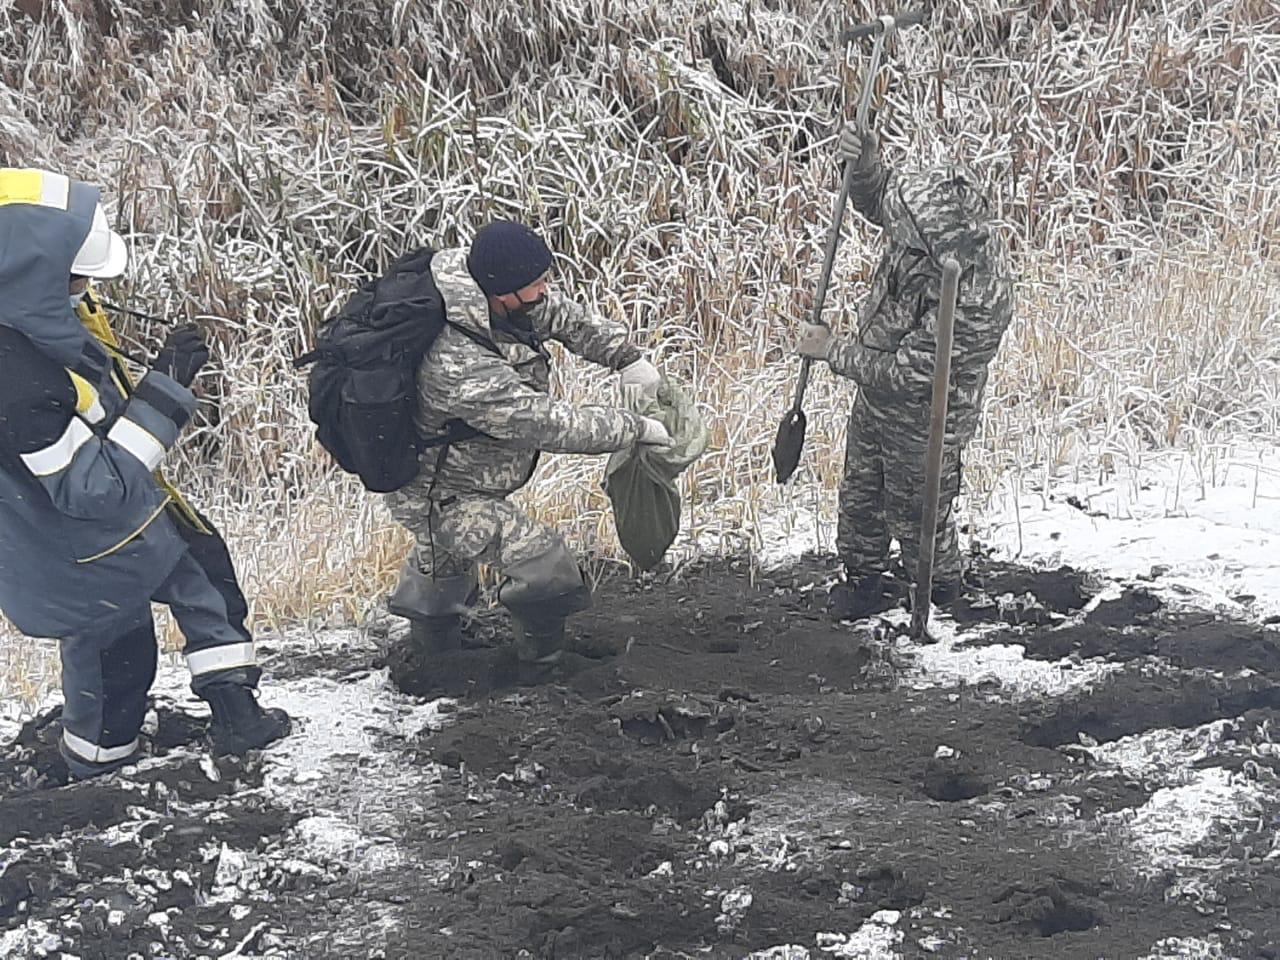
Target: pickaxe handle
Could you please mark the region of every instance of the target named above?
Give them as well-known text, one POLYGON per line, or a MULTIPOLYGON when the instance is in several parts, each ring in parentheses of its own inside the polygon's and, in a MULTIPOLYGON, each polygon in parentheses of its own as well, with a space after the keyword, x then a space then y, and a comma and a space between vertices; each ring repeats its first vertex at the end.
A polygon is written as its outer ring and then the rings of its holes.
POLYGON ((912 601, 912 617, 910 636, 917 641, 926 635, 930 609, 940 490, 950 384, 950 374, 954 333, 954 322, 960 267, 955 258, 947 257, 943 263, 942 284, 936 331, 935 367, 932 389, 932 405, 926 459, 917 574, 912 601))

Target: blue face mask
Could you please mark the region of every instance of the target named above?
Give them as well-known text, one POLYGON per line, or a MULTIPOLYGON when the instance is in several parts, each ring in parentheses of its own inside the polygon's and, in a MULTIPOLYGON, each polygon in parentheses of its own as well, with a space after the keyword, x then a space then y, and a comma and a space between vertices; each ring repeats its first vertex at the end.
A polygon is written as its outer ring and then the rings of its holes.
POLYGON ((69 301, 70 307, 73 312, 76 312, 83 299, 83 294, 79 294, 75 295, 69 295, 69 301))

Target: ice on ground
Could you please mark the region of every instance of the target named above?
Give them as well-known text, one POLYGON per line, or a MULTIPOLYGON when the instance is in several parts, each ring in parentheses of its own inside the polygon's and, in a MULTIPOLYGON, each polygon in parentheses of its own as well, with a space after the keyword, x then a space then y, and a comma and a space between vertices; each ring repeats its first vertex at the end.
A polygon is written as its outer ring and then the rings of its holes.
POLYGON ((984 541, 1009 557, 1100 570, 1119 578, 1151 577, 1156 592, 1169 591, 1193 602, 1266 615, 1280 612, 1280 449, 1242 446, 1199 456, 1178 452, 1147 456, 1138 467, 1122 465, 1104 481, 1052 479, 1047 490, 1003 488, 983 518, 984 541))

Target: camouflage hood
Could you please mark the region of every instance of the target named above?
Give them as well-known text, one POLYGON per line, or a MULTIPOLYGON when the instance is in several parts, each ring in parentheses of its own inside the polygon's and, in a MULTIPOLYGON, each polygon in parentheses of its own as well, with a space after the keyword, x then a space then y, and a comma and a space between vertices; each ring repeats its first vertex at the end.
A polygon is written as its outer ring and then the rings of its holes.
POLYGON ((484 293, 471 277, 466 264, 467 251, 464 247, 439 251, 432 258, 432 271, 438 288, 445 302, 446 312, 450 322, 465 326, 491 339, 493 335, 488 300, 484 293))
POLYGON ((0 324, 18 330, 54 360, 67 367, 73 367, 82 354, 90 336, 68 303, 68 285, 72 264, 91 227, 100 192, 98 187, 58 175, 32 170, 0 169, 0 324))
POLYGON ((896 178, 886 189, 884 198, 885 216, 891 243, 922 253, 939 266, 945 256, 956 256, 962 264, 981 255, 991 238, 990 211, 981 183, 972 170, 962 163, 948 163, 929 168, 910 178, 896 178))

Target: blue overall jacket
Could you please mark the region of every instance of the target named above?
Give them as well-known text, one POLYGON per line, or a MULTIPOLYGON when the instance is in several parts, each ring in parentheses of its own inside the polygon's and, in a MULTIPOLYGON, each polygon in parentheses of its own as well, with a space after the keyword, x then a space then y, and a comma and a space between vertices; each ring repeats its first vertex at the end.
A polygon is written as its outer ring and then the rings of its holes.
POLYGON ((107 328, 91 294, 77 309, 68 298, 70 267, 89 230, 99 189, 56 174, 0 169, 0 611, 27 635, 60 638, 113 630, 113 622, 134 615, 172 571, 186 547, 172 516, 176 496, 155 471, 196 407, 189 389, 161 373, 149 371, 134 387, 118 355, 88 327, 107 328))

